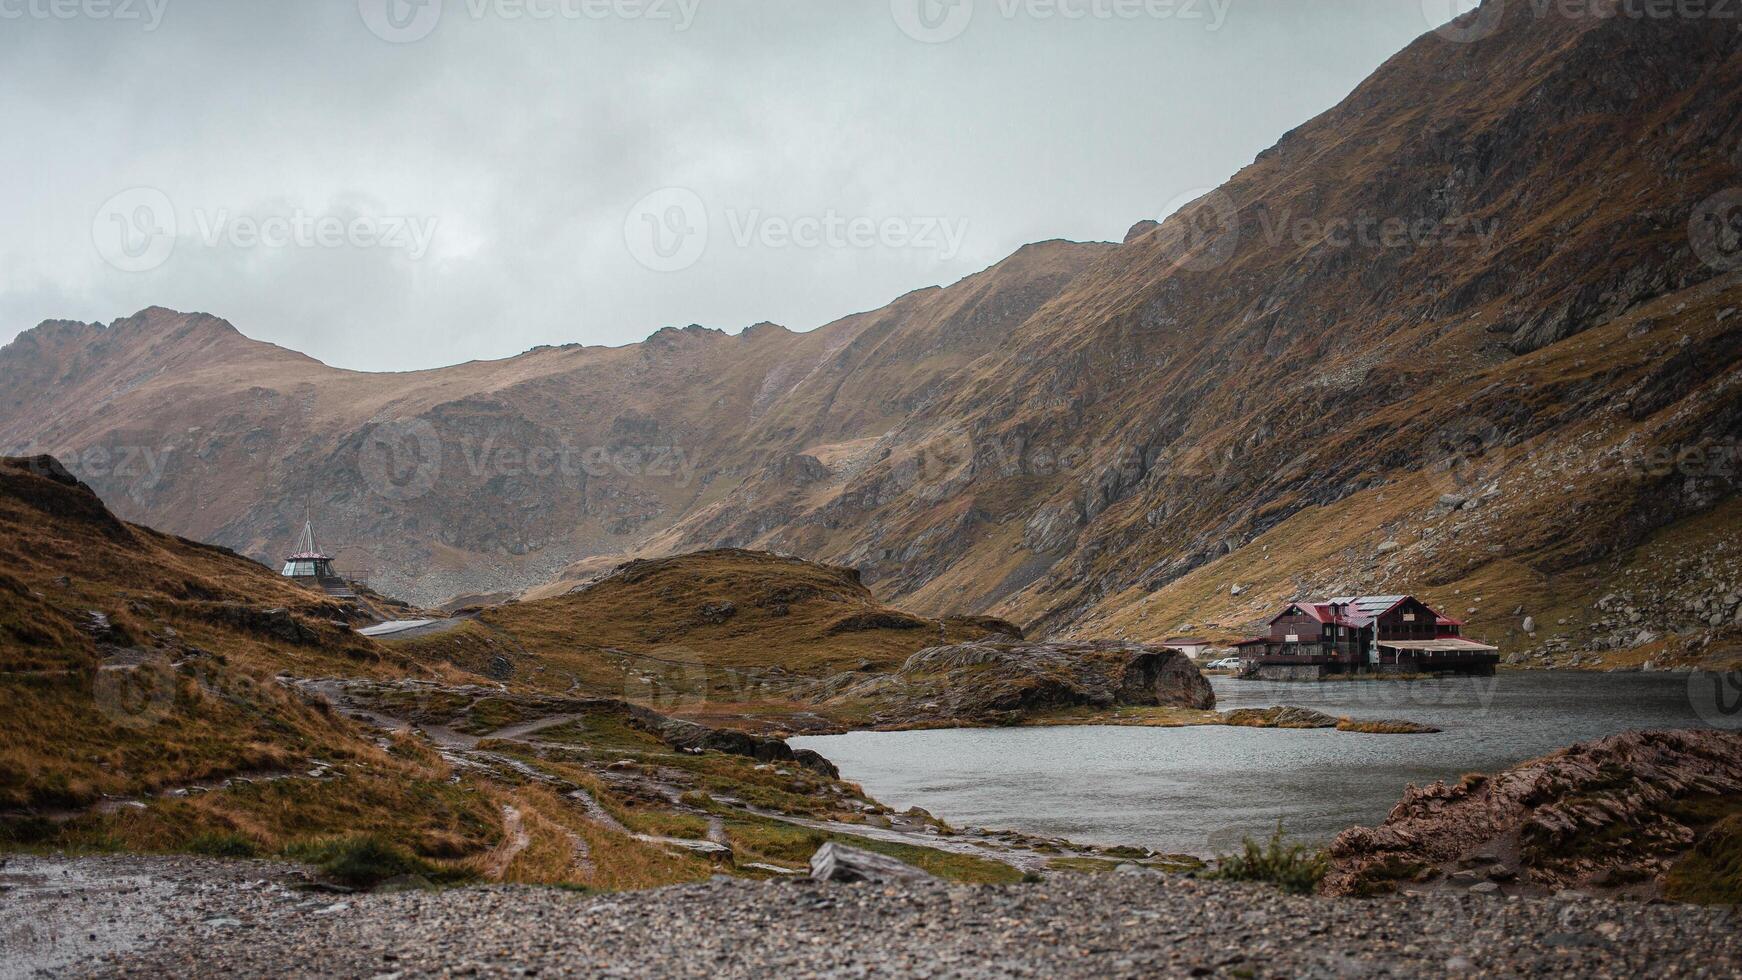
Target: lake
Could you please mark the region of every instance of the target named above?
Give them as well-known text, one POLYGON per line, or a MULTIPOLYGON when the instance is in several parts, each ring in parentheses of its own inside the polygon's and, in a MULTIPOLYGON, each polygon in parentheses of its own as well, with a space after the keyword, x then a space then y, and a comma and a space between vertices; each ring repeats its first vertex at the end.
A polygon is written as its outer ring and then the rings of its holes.
POLYGON ((918 805, 955 825, 1013 829, 1090 843, 1147 845, 1157 850, 1206 856, 1235 848, 1244 835, 1265 836, 1281 821, 1291 836, 1323 843, 1348 826, 1381 822, 1407 786, 1499 769, 1572 743, 1639 728, 1742 726, 1742 717, 1720 713, 1708 675, 1570 672, 1505 672, 1495 677, 1386 682, 1277 683, 1213 678, 1220 709, 1288 704, 1361 719, 1400 718, 1439 726, 1444 732, 1424 735, 1365 735, 1328 730, 1280 731, 1217 726, 1171 729, 1101 726, 970 729, 794 737, 791 745, 820 751, 875 797, 898 810, 918 805))

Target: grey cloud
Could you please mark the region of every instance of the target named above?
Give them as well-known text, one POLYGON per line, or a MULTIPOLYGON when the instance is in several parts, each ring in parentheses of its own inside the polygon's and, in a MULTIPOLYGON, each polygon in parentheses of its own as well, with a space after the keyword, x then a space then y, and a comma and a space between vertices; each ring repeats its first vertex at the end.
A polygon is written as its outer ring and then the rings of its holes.
POLYGON ((391 44, 368 30, 356 0, 168 0, 158 27, 97 18, 0 20, 0 166, 13 177, 0 192, 0 342, 46 318, 111 319, 153 304, 217 313, 248 333, 345 367, 400 370, 512 354, 541 343, 630 343, 667 324, 698 322, 733 330, 766 318, 800 330, 978 270, 1029 241, 1057 237, 1111 240, 1185 190, 1219 183, 1287 129, 1336 102, 1381 61, 1429 28, 1416 2, 1233 0, 1219 29, 1180 19, 1038 19, 997 0, 980 0, 960 37, 930 45, 903 35, 887 1, 702 0, 687 31, 649 19, 505 19, 496 0, 446 0, 437 26, 419 41, 391 44), (789 220, 820 216, 941 219, 964 231, 956 254, 910 247, 739 247, 726 219, 754 213, 789 220), (219 213, 257 223, 363 215, 434 223, 428 256, 385 247, 207 244, 198 231, 219 213), (645 269, 624 244, 624 222, 635 202, 668 185, 692 189, 707 207, 713 228, 701 258, 675 273, 645 269), (111 268, 92 241, 103 203, 132 187, 158 188, 173 204, 177 238, 170 258, 145 272, 111 268))

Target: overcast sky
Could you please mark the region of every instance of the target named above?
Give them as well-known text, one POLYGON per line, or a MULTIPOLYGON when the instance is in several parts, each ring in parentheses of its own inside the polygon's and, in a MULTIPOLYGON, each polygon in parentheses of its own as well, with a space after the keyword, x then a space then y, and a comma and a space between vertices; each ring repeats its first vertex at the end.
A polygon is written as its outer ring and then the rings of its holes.
POLYGON ((702 324, 734 332, 764 319, 802 330, 977 271, 1032 240, 1109 240, 1227 178, 1289 129, 1334 104, 1385 59, 1450 14, 1452 0, 79 0, 0 0, 0 228, 0 343, 48 317, 108 321, 151 305, 216 313, 250 334, 352 369, 399 370, 511 355, 540 344, 634 342, 664 325, 702 324))

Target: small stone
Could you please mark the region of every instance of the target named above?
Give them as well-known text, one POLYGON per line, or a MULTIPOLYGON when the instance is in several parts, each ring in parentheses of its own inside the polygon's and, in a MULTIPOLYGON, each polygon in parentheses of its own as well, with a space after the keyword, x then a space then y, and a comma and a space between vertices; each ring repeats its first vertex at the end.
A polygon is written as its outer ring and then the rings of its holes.
POLYGON ((1499 885, 1491 881, 1485 881, 1472 886, 1468 891, 1473 894, 1493 894, 1499 892, 1499 885))

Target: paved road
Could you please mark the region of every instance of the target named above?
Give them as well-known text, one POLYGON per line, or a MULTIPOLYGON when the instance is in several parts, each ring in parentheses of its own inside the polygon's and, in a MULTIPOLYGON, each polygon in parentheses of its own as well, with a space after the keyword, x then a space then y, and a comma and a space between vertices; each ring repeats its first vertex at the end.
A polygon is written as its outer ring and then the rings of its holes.
POLYGON ((463 619, 420 619, 416 620, 389 621, 367 627, 360 628, 355 632, 379 639, 405 639, 417 636, 429 635, 448 631, 467 621, 463 619))

